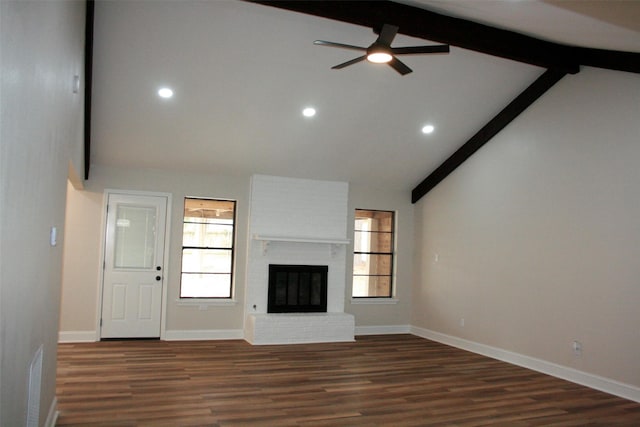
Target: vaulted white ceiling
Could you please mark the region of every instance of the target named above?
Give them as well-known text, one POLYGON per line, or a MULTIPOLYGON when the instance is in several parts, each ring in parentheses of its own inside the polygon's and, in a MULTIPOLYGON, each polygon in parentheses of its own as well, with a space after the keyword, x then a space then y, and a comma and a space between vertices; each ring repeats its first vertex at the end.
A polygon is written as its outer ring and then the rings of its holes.
MULTIPOLYGON (((330 67, 358 56, 358 52, 312 45, 316 38, 367 47, 377 36, 368 28, 241 1, 98 1, 95 8, 92 132, 92 160, 94 164, 204 172, 227 175, 259 173, 302 178, 338 180, 409 191, 542 73, 541 68, 454 47, 448 55, 410 55, 401 58, 414 72, 402 77, 389 67, 362 62, 339 71, 330 67), (166 84, 176 92, 171 100, 160 99, 155 91, 166 84), (303 107, 314 106, 318 112, 312 119, 301 116, 303 107), (435 126, 434 134, 424 135, 420 130, 427 122, 435 126)), ((640 52, 640 32, 538 1, 491 2, 463 1, 447 2, 423 0, 409 4, 514 30, 522 27, 525 33, 560 42, 606 48, 640 52)), ((431 44, 424 40, 398 35, 392 46, 431 44)))

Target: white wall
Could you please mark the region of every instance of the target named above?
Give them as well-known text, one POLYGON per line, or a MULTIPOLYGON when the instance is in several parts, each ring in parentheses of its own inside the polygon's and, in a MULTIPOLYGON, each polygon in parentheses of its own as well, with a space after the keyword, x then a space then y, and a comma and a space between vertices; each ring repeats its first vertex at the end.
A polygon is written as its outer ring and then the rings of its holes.
POLYGON ((52 423, 55 411, 55 385, 57 329, 59 314, 66 181, 70 162, 82 174, 83 89, 76 95, 72 90, 74 75, 83 76, 85 3, 76 1, 36 2, 19 2, 1 1, 0 5, 1 51, 0 180, 0 347, 0 426, 19 426, 25 424, 27 411, 27 388, 30 364, 39 348, 43 350, 43 361, 39 408, 39 424, 52 423), (49 246, 50 227, 58 227, 58 246, 49 246))
POLYGON ((416 205, 416 279, 413 291, 412 324, 416 327, 502 349, 640 387, 640 262, 640 115, 640 75, 586 68, 578 74, 566 77, 416 205), (583 345, 583 356, 574 356, 571 343, 578 339, 583 345))

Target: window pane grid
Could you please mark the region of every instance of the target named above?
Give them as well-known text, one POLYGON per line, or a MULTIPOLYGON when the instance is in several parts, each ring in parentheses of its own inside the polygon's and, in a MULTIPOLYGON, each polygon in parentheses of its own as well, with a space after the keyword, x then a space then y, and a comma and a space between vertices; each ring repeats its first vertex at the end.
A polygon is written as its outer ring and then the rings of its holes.
POLYGON ((354 254, 358 254, 373 255, 393 255, 393 252, 368 252, 358 251, 354 251, 354 254))
POLYGON ((353 285, 352 296, 356 298, 388 298, 392 296, 394 245, 394 213, 390 211, 363 210, 358 209, 355 211, 354 240, 353 285))
POLYGON ((387 274, 354 274, 355 277, 391 277, 391 275, 387 274))
POLYGON ((205 224, 210 225, 222 225, 227 226, 231 224, 227 221, 224 222, 220 221, 210 221, 209 219, 205 218, 185 218, 184 223, 185 224, 192 224, 201 225, 205 224))
POLYGON ((182 266, 180 298, 231 298, 232 292, 234 255, 235 219, 235 201, 193 198, 185 198, 183 226, 182 266))
POLYGON ((183 250, 186 249, 205 249, 209 250, 230 251, 232 250, 232 248, 226 247, 219 247, 201 246, 183 246, 183 250))
POLYGON ((221 272, 201 271, 184 271, 180 274, 185 275, 200 275, 204 276, 223 275, 230 276, 231 272, 221 272))

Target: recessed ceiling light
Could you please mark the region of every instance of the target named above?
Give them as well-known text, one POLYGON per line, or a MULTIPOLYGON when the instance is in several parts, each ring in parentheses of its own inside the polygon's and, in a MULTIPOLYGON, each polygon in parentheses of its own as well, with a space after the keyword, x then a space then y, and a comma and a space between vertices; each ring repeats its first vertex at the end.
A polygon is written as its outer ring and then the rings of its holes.
POLYGON ((422 127, 422 133, 426 134, 430 134, 434 132, 435 128, 433 125, 432 125, 429 124, 422 127))
POLYGON ((316 112, 316 110, 315 109, 311 107, 306 107, 308 108, 303 109, 302 114, 306 117, 311 117, 315 116, 316 112))
POLYGON ((169 88, 165 87, 158 89, 158 95, 163 98, 167 99, 172 97, 173 95, 173 90, 169 88))

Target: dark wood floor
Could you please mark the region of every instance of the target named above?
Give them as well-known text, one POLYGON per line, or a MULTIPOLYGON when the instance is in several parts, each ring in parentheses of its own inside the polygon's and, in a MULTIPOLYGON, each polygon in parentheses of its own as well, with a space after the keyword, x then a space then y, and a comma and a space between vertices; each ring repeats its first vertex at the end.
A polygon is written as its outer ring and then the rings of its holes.
POLYGON ((57 395, 60 414, 57 425, 160 426, 445 426, 608 426, 619 425, 640 426, 640 404, 619 398, 525 369, 410 335, 358 337, 355 343, 318 344, 281 346, 252 346, 243 341, 202 341, 198 342, 120 341, 79 344, 60 344, 59 349, 57 395))

